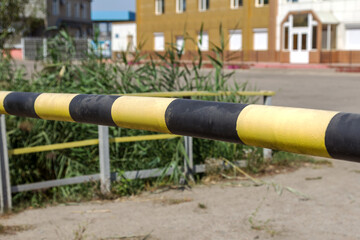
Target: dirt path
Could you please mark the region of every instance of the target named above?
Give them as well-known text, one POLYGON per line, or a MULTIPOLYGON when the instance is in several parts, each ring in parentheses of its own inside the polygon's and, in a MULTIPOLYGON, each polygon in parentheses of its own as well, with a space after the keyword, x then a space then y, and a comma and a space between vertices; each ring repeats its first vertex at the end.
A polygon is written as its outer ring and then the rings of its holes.
POLYGON ((269 182, 275 182, 284 186, 288 186, 310 196, 309 200, 285 190, 280 197, 272 187, 262 186, 256 187, 246 182, 220 183, 211 186, 199 185, 190 190, 172 190, 161 193, 152 194, 146 193, 141 196, 129 199, 121 199, 113 201, 93 202, 76 205, 63 205, 41 209, 28 210, 16 215, 0 219, 0 224, 9 226, 16 225, 21 225, 31 229, 11 235, 0 235, 0 239, 145 239, 140 237, 134 238, 120 238, 124 237, 149 235, 148 239, 329 239, 360 239, 360 164, 338 161, 333 161, 333 167, 323 166, 319 167, 309 166, 291 173, 282 174, 264 179, 269 182), (74 238, 83 231, 84 238, 74 238))

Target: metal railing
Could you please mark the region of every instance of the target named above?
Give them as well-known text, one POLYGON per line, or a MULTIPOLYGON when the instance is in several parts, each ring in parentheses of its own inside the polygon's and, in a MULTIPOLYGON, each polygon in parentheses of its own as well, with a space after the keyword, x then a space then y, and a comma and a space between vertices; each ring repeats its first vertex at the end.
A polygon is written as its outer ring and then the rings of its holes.
MULTIPOLYGON (((123 177, 130 179, 142 179, 152 177, 157 177, 163 174, 164 169, 152 169, 133 171, 126 171, 120 176, 116 173, 110 173, 110 164, 109 143, 145 141, 167 139, 182 137, 179 135, 163 134, 109 138, 108 126, 98 126, 98 139, 91 139, 73 142, 55 144, 31 147, 13 149, 7 150, 5 116, 1 115, 0 129, 1 133, 1 137, 0 182, 1 186, 0 193, 0 211, 3 212, 11 209, 11 193, 21 192, 81 183, 100 180, 101 184, 101 191, 105 194, 109 192, 111 187, 111 181, 117 180, 123 177), (70 178, 51 180, 33 183, 11 186, 10 180, 8 156, 25 154, 65 149, 79 147, 90 146, 93 145, 99 145, 99 157, 100 173, 91 175, 79 176, 70 178)), ((210 92, 202 91, 195 92, 189 91, 184 92, 164 92, 142 93, 124 94, 130 96, 167 97, 186 97, 223 96, 263 96, 263 104, 267 105, 271 105, 271 100, 275 93, 271 91, 239 91, 235 92, 227 91, 210 92)), ((186 156, 184 158, 184 175, 191 179, 195 173, 205 172, 205 165, 202 164, 194 166, 193 159, 193 141, 192 137, 184 136, 184 140, 186 156)), ((264 148, 263 153, 265 159, 271 159, 272 150, 264 148)), ((170 175, 174 169, 169 169, 164 175, 170 175)))

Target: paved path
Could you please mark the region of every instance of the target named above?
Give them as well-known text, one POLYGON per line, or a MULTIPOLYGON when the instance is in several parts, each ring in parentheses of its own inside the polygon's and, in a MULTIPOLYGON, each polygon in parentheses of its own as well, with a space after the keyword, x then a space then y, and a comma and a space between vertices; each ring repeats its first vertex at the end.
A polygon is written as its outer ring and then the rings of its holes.
POLYGON ((253 69, 251 70, 239 70, 234 76, 237 82, 242 82, 247 81, 249 85, 253 88, 276 91, 277 95, 273 99, 273 105, 310 108, 360 113, 360 73, 338 73, 332 70, 298 70, 286 69, 282 70, 268 69, 253 69))

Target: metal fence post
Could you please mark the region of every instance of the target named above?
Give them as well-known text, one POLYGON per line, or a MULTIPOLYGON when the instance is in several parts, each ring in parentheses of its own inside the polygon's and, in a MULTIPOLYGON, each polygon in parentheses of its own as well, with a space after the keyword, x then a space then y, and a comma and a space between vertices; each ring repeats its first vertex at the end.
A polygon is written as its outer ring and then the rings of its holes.
POLYGON ((194 166, 193 161, 193 138, 189 136, 184 136, 185 149, 186 155, 184 159, 184 173, 187 179, 191 181, 194 181, 193 170, 194 166))
POLYGON ((110 176, 111 178, 110 167, 110 159, 109 138, 109 128, 110 127, 98 125, 99 148, 99 152, 100 172, 100 176, 101 190, 102 194, 110 194, 111 182, 110 176))
MULTIPOLYGON (((269 161, 271 161, 272 157, 272 150, 270 149, 264 148, 263 150, 263 154, 264 160, 269 161)), ((264 95, 263 100, 264 105, 271 105, 271 103, 272 97, 270 96, 265 96, 264 95)))
POLYGON ((10 177, 9 169, 8 152, 7 146, 6 131, 6 126, 5 117, 4 115, 0 115, 0 156, 0 189, 0 212, 3 213, 11 210, 12 206, 11 192, 10 177))
POLYGON ((43 58, 46 59, 47 57, 47 40, 45 37, 43 40, 43 58))
POLYGON ((21 38, 21 42, 22 56, 22 60, 25 60, 25 39, 23 38, 21 38))

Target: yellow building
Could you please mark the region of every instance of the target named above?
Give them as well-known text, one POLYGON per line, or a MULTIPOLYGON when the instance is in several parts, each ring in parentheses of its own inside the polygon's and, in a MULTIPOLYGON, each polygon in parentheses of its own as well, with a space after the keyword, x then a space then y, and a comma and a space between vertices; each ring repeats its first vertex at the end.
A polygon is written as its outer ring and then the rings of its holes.
POLYGON ((143 44, 142 51, 163 51, 168 47, 170 43, 175 44, 178 48, 184 46, 186 56, 191 57, 191 52, 196 51, 198 47, 205 52, 211 50, 213 44, 218 45, 220 42, 219 25, 222 24, 227 51, 235 53, 236 60, 245 61, 273 61, 279 58, 278 54, 275 50, 275 37, 277 4, 275 0, 137 0, 137 44, 143 44), (200 29, 203 24, 202 40, 201 44, 197 41, 200 37, 200 29))

